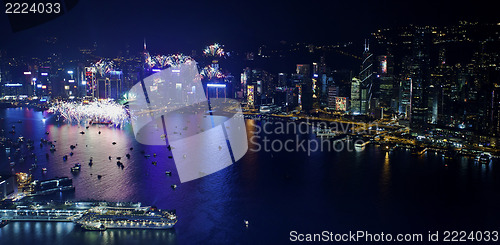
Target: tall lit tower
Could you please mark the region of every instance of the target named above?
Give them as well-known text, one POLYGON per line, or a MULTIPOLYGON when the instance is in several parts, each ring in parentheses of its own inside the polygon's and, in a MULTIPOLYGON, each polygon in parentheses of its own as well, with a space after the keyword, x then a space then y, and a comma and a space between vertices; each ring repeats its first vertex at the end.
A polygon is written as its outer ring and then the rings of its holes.
POLYGON ((365 40, 364 50, 363 55, 363 61, 361 66, 361 70, 359 74, 360 84, 360 114, 365 114, 369 113, 370 109, 370 104, 373 94, 374 87, 373 84, 373 55, 369 49, 369 41, 365 40))
POLYGON ((149 62, 151 58, 149 52, 147 51, 147 47, 146 40, 144 37, 143 48, 144 46, 143 53, 143 69, 146 71, 150 69, 152 68, 149 66, 149 62))

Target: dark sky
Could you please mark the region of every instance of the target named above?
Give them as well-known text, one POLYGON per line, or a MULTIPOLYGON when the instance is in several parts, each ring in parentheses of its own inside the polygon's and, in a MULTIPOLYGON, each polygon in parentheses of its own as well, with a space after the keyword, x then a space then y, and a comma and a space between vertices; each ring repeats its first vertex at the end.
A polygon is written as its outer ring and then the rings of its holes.
POLYGON ((217 0, 207 1, 167 0, 153 1, 143 0, 125 1, 103 0, 80 0, 74 9, 56 19, 27 30, 15 33, 10 30, 9 21, 3 9, 0 15, 0 49, 6 50, 11 54, 36 52, 39 47, 39 37, 58 36, 62 42, 76 47, 89 46, 94 41, 111 55, 117 54, 118 49, 124 49, 126 43, 130 44, 132 49, 141 50, 143 37, 147 39, 148 49, 152 52, 170 53, 180 51, 187 52, 193 49, 199 50, 209 43, 220 42, 230 49, 242 50, 256 47, 262 43, 277 42, 281 40, 320 43, 335 43, 341 41, 355 41, 360 40, 379 28, 398 26, 409 24, 423 24, 438 25, 453 24, 460 20, 470 20, 490 22, 498 22, 499 18, 495 7, 483 0, 470 1, 463 3, 448 0, 398 1, 393 0, 377 1, 364 0, 332 1, 316 1, 312 0, 292 1, 233 1, 217 0))

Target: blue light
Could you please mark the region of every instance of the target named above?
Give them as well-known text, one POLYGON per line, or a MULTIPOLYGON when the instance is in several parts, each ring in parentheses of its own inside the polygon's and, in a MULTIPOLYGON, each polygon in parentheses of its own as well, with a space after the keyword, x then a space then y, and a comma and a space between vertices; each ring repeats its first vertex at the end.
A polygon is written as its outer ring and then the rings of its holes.
POLYGON ((42 84, 37 84, 36 86, 37 88, 41 88, 42 86, 42 84))
POLYGON ((17 84, 5 84, 6 87, 20 87, 23 85, 19 83, 15 83, 17 84))
POLYGON ((316 78, 318 77, 318 74, 313 74, 313 77, 316 78))

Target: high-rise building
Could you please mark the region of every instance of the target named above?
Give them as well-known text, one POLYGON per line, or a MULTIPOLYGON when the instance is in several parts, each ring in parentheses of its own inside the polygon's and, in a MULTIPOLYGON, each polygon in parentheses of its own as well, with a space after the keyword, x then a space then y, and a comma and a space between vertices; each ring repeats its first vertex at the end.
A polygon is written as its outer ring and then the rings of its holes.
POLYGON ((351 108, 350 110, 353 115, 357 115, 361 114, 361 92, 360 94, 361 88, 361 80, 357 79, 359 78, 354 77, 353 79, 352 77, 351 84, 351 108))
POLYGON ((374 84, 373 73, 373 55, 370 51, 369 46, 369 41, 365 39, 365 43, 363 55, 363 60, 361 66, 361 70, 359 74, 360 86, 360 109, 359 114, 366 114, 370 113, 371 101, 372 100, 375 88, 374 84))
POLYGON ((298 81, 300 84, 300 91, 299 95, 300 99, 299 105, 303 111, 308 112, 313 108, 313 102, 314 104, 313 97, 314 93, 312 80, 311 75, 310 64, 297 64, 296 68, 295 81, 298 81))

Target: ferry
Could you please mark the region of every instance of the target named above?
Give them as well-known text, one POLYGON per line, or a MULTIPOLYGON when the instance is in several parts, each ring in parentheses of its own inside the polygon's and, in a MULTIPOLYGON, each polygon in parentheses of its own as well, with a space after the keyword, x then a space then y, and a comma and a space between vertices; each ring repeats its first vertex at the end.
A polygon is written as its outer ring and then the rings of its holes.
POLYGON ((74 167, 71 168, 71 171, 74 172, 80 171, 81 167, 81 164, 80 163, 76 163, 74 166, 74 167))
POLYGON ((174 212, 162 210, 150 207, 120 207, 98 206, 91 208, 75 219, 73 221, 84 229, 94 231, 101 231, 107 229, 168 229, 173 227, 177 223, 177 218, 174 212))
POLYGON ((482 164, 489 164, 491 160, 491 154, 489 153, 482 153, 480 154, 476 157, 476 159, 477 161, 482 164))
POLYGON ((63 177, 59 178, 56 178, 42 181, 36 180, 31 183, 33 191, 32 191, 30 195, 44 195, 51 194, 57 192, 69 191, 73 191, 76 189, 73 185, 72 179, 70 179, 67 177, 63 177))

